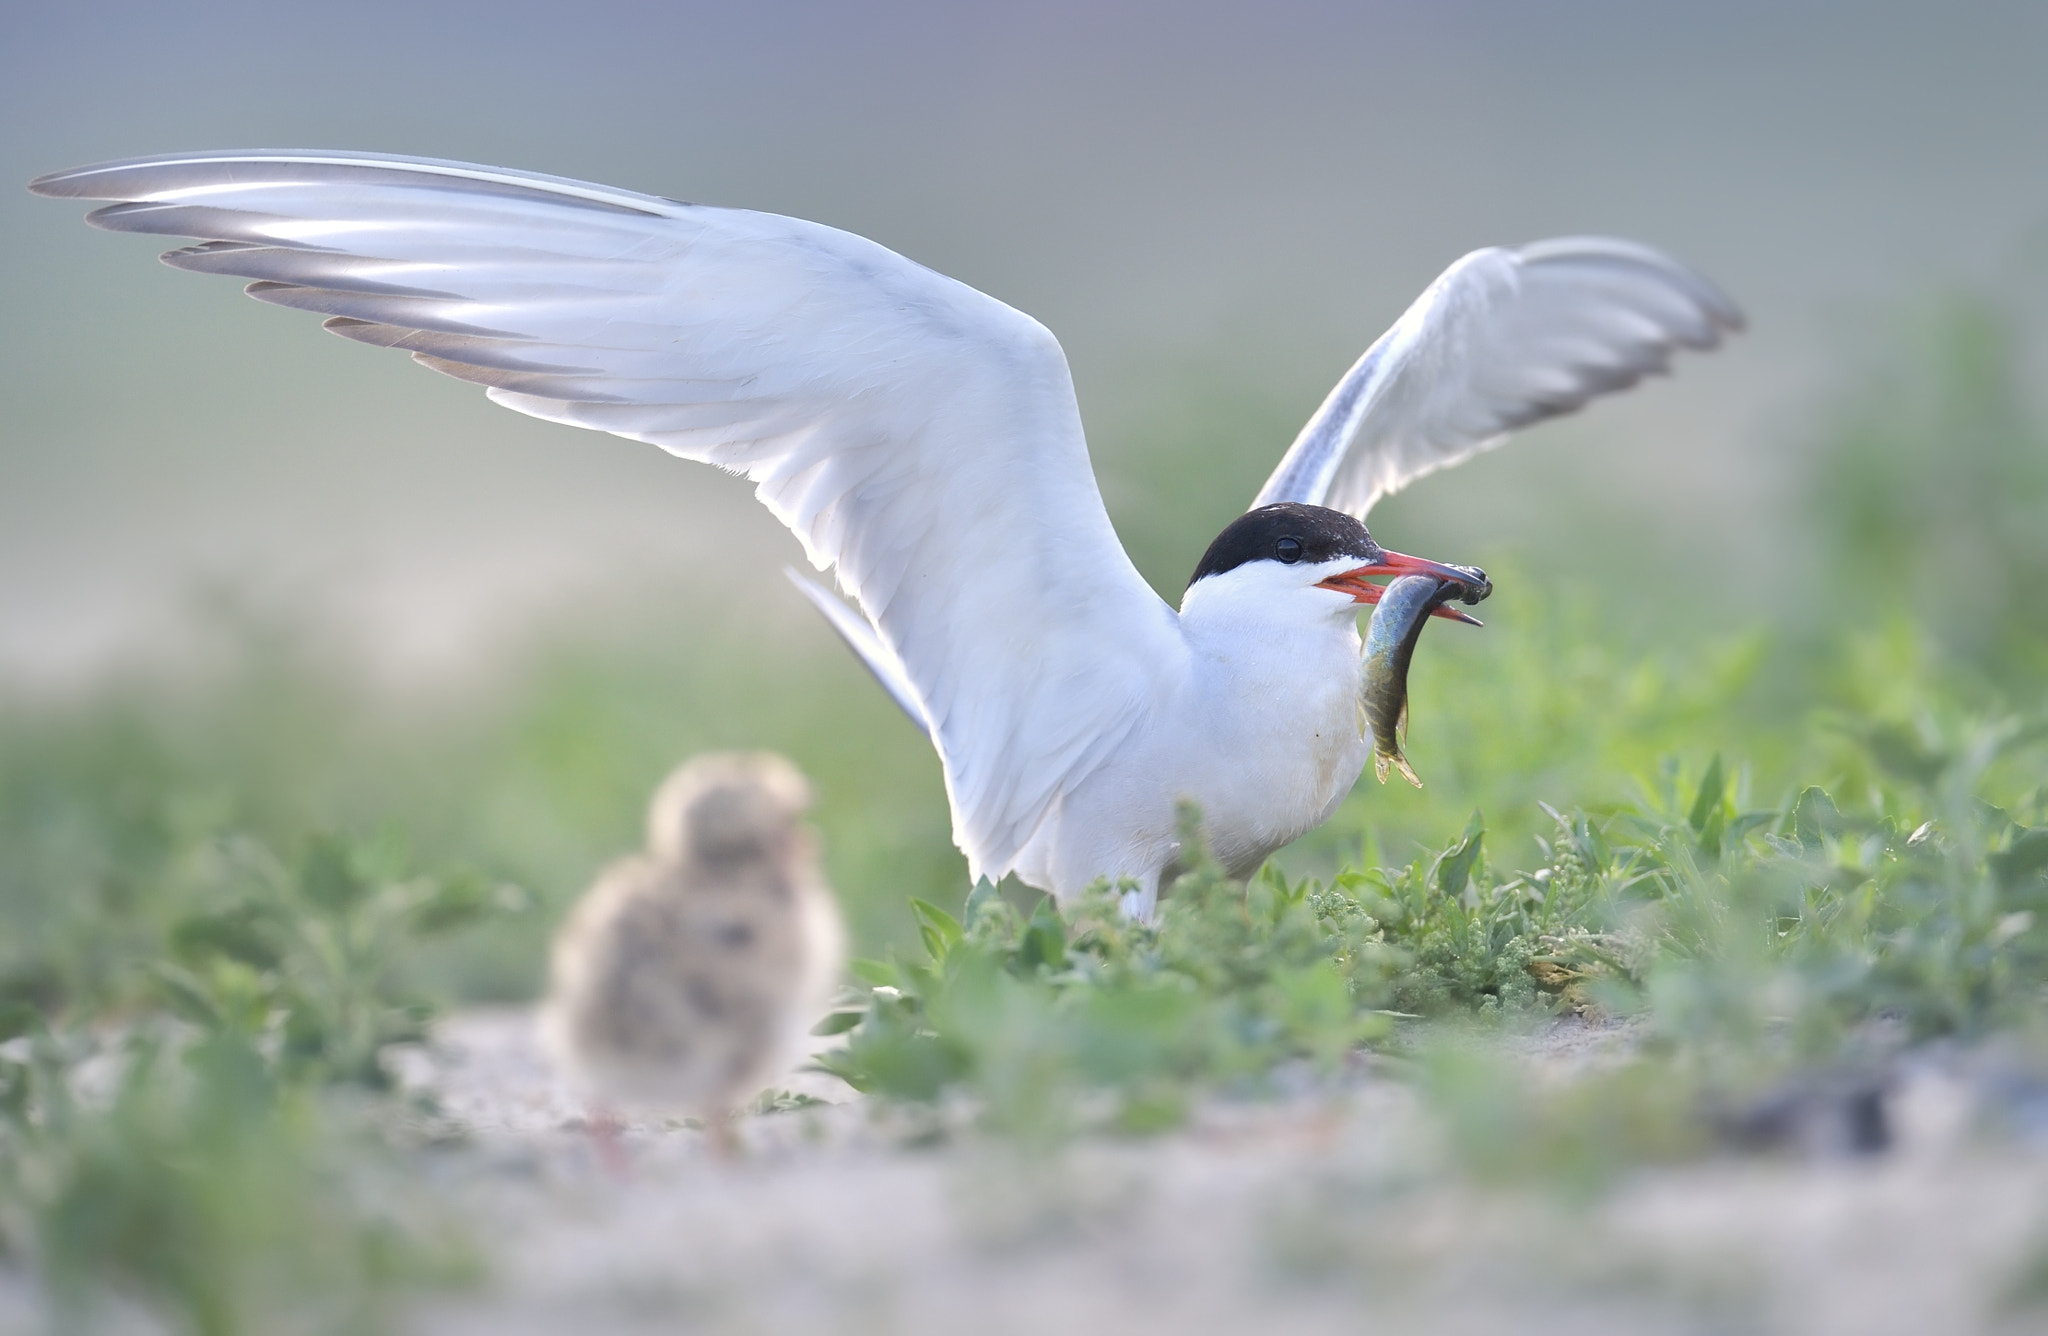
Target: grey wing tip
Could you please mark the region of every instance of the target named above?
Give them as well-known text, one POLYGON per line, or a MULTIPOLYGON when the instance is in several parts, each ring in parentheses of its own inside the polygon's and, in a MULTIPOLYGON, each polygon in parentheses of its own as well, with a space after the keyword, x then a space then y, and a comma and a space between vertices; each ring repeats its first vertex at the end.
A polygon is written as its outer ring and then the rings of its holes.
MULTIPOLYGON (((275 158, 308 155, 305 150, 246 149, 242 150, 210 151, 150 155, 93 163, 43 174, 26 183, 30 192, 44 197, 118 199, 131 197, 126 191, 101 189, 105 182, 95 180, 138 169, 170 164, 192 164, 210 161, 275 158)), ((352 156, 340 154, 320 154, 329 157, 352 156)))
POLYGON ((95 164, 45 173, 30 180, 26 187, 29 192, 40 196, 56 198, 114 198, 115 196, 95 193, 88 183, 90 178, 133 164, 124 162, 95 164))
POLYGON ((1748 329, 1748 319, 1744 311, 1730 298, 1717 287, 1712 287, 1713 292, 1720 298, 1720 303, 1713 313, 1728 333, 1741 333, 1748 329))
POLYGON ((535 194, 633 214, 668 215, 677 207, 672 202, 638 192, 557 176, 445 159, 343 150, 281 149, 214 150, 147 156, 88 165, 40 176, 28 184, 31 191, 45 196, 139 201, 194 182, 256 184, 284 175, 330 182, 435 178, 443 185, 501 194, 535 194))
POLYGON ((1693 345, 1703 350, 1718 346, 1721 335, 1744 332, 1748 319, 1739 306, 1716 284, 1696 270, 1655 247, 1626 239, 1599 235, 1576 235, 1543 239, 1516 248, 1514 253, 1525 262, 1588 260, 1622 261, 1653 269, 1683 290, 1703 311, 1711 325, 1709 338, 1693 345))

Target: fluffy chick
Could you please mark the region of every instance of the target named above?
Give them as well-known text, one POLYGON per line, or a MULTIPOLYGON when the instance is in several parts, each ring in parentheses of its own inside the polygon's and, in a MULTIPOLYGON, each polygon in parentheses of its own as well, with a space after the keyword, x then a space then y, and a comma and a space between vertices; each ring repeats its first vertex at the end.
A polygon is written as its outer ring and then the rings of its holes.
POLYGON ((818 867, 814 840, 801 818, 812 802, 809 785, 793 765, 775 754, 733 754, 698 756, 667 777, 650 804, 646 851, 609 867, 572 911, 553 942, 550 994, 543 1013, 543 1038, 567 1076, 600 1106, 698 1114, 728 1144, 731 1114, 798 1060, 809 1028, 826 1009, 844 966, 844 930, 833 896, 818 867))

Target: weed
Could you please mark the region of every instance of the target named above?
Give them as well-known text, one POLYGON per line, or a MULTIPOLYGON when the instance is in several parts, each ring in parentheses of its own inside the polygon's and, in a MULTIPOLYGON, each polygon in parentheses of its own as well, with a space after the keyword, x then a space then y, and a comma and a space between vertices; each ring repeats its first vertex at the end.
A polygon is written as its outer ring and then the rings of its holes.
POLYGON ((98 1330, 109 1316, 109 1304, 141 1304, 197 1336, 227 1336, 247 1332, 354 1332, 384 1327, 392 1301, 407 1289, 465 1281, 476 1269, 460 1231, 409 1190, 382 1150, 306 1088, 278 1082, 273 1065, 240 1035, 225 1029, 205 1036, 141 1030, 93 1057, 92 1067, 111 1074, 111 1089, 97 1091, 81 1078, 82 1038, 39 1034, 23 1057, 0 1062, 13 1095, 0 1133, 0 1242, 41 1271, 61 1330, 98 1330))
MULTIPOLYGON (((1094 1128, 1133 1136, 1179 1125, 1203 1099, 1253 1097, 1305 1074, 1338 1084, 1363 1065, 1412 1077, 1459 1165, 1482 1180, 1596 1190, 1633 1164, 1699 1154, 1763 1098, 1817 1072, 1850 1087, 1908 1043, 2040 1028, 2048 999, 2048 701, 2041 696, 2048 471, 1996 318, 1965 305, 1939 326, 1933 372, 1846 418, 1816 449, 1804 512, 1830 583, 1799 630, 1619 618, 1611 587, 1560 588, 1481 551, 1501 590, 1484 637, 1429 640, 1415 678, 1415 759, 1430 787, 1360 791, 1329 824, 1243 884, 1223 876, 1185 820, 1186 868, 1153 927, 1124 922, 1106 884, 1062 910, 963 887, 930 750, 849 663, 761 646, 747 611, 691 617, 688 633, 624 641, 581 624, 522 648, 502 679, 450 710, 372 692, 332 643, 295 621, 217 607, 204 628, 220 660, 200 674, 143 673, 62 702, 0 697, 0 1250, 40 1275, 74 1327, 94 1325, 109 1295, 128 1295, 195 1333, 373 1327, 405 1286, 462 1273, 460 1241, 374 1184, 393 1161, 355 1112, 388 1108, 378 1050, 417 1033, 438 1000, 530 997, 551 915, 521 905, 559 906, 603 860, 632 843, 647 787, 679 757, 712 746, 778 747, 819 779, 824 846, 868 961, 825 1067, 933 1129, 967 1118, 1033 1148, 1094 1128), (1526 1065, 1444 1033, 1513 1030, 1561 1013, 1632 1016, 1633 1056, 1575 1083, 1532 1084, 1526 1065), (1896 559, 1907 546, 1944 554, 1922 574, 1896 559)), ((1179 512, 1136 525, 1147 570, 1181 570, 1179 512)), ((1654 600, 1690 613, 1699 581, 1654 600)), ((1225 516, 1236 500, 1182 498, 1225 516)))
POLYGON ((156 993, 170 1011, 210 1031, 238 1034, 281 1067, 286 1076, 351 1081, 378 1087, 386 1082, 377 1055, 389 1044, 423 1037, 431 1001, 401 987, 396 964, 410 944, 526 907, 523 892, 469 875, 434 878, 405 875, 403 850, 392 837, 357 842, 317 836, 307 841, 294 863, 286 864, 252 841, 230 841, 221 851, 229 894, 221 907, 190 912, 170 926, 168 957, 150 963, 156 993))
MULTIPOLYGON (((1512 874, 1488 865, 1480 815, 1446 848, 1401 867, 1343 872, 1327 884, 1265 870, 1246 885, 1230 881, 1202 851, 1194 814, 1182 818, 1187 866, 1153 929, 1117 917, 1114 887, 1099 885, 1065 916, 1044 900, 1027 917, 985 888, 969 901, 967 926, 920 902, 923 959, 863 964, 866 996, 828 1024, 849 1038, 825 1065, 863 1092, 929 1104, 957 1089, 976 1098, 994 1128, 1037 1136, 1074 1131, 1077 1111, 1101 1107, 1113 1126, 1170 1126, 1199 1088, 1244 1088, 1291 1058, 1334 1072, 1356 1046, 1402 1041, 1393 1018, 1599 1010, 1645 1013, 1681 1080, 1622 1075, 1593 1105, 1627 1110, 1632 1088, 1657 1097, 1658 1115, 1574 1150, 1529 1158, 1570 1163, 1599 1145, 1671 1148, 1698 1140, 1668 1116, 1673 1091, 1692 1090, 1690 1107, 1757 1085, 1789 1065, 1849 1062, 1869 1023, 1884 1019, 1910 1037, 1981 1034, 2037 1015, 2048 991, 2048 842, 2039 787, 2016 812, 1977 796, 1988 771, 2024 751, 2039 759, 2042 731, 2009 721, 1955 734, 1927 751, 1915 786, 1878 792, 1870 810, 1845 809, 1814 785, 1774 809, 1743 810, 1718 756, 1688 785, 1668 766, 1656 793, 1611 807, 1605 816, 1553 811, 1541 867, 1512 874)), ((1443 1091, 1477 1090, 1474 1078, 1445 1079, 1443 1091)), ((1563 1123, 1528 1123, 1553 1140, 1563 1123)), ((1881 757, 1881 733, 1864 742, 1881 757)))

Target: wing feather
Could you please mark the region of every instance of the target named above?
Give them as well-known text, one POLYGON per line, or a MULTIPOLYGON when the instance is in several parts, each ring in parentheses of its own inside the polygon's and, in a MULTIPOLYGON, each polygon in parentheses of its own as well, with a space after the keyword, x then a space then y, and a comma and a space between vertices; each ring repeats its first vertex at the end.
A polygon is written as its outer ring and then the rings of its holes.
POLYGON ((1453 264, 1354 365, 1313 416, 1255 499, 1254 506, 1289 500, 1330 506, 1364 518, 1378 498, 1499 444, 1514 429, 1576 410, 1594 398, 1631 387, 1647 375, 1665 373, 1679 349, 1711 349, 1743 323, 1739 310, 1707 280, 1654 249, 1610 238, 1580 237, 1545 240, 1514 250, 1494 248, 1473 252, 1453 264))
POLYGON ((790 581, 818 611, 907 717, 929 736, 929 726, 923 715, 917 691, 908 674, 875 633, 873 626, 818 583, 804 576, 794 568, 786 567, 785 574, 790 581))
POLYGON ((892 694, 929 727, 944 765, 957 839, 975 875, 1001 876, 1066 790, 1141 716, 1153 665, 1176 644, 1171 611, 1147 588, 1115 540, 1090 467, 1066 361, 1055 339, 1030 317, 854 235, 778 215, 693 205, 576 181, 431 160, 300 152, 189 154, 91 167, 40 178, 31 188, 44 195, 114 201, 88 216, 97 227, 199 240, 165 257, 179 268, 246 278, 256 299, 322 314, 337 335, 408 352, 425 366, 485 387, 491 400, 536 417, 619 434, 746 475, 818 569, 833 568, 874 629, 863 657, 890 670, 892 694))

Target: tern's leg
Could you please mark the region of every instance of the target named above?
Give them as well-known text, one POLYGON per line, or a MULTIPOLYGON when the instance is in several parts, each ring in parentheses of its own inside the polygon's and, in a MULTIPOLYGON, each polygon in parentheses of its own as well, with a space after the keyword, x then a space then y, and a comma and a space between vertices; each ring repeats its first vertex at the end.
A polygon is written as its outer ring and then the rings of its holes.
POLYGON ((615 1110, 601 1106, 591 1109, 585 1120, 585 1126, 591 1138, 595 1156, 600 1166, 609 1177, 623 1182, 630 1174, 630 1162, 623 1140, 623 1122, 615 1110))

